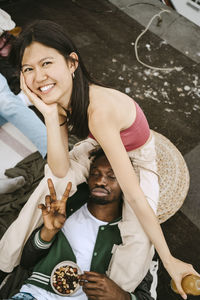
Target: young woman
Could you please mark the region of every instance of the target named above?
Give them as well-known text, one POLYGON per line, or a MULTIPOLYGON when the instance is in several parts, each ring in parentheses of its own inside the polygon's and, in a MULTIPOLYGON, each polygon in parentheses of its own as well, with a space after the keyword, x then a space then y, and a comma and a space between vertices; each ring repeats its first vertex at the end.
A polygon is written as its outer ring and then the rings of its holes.
POLYGON ((102 86, 90 77, 76 48, 67 36, 62 27, 50 21, 37 21, 29 26, 19 37, 11 57, 21 70, 21 88, 43 115, 47 127, 48 147, 48 164, 54 174, 58 177, 64 177, 69 169, 68 140, 67 129, 78 137, 83 139, 89 136, 95 139, 102 147, 111 165, 123 192, 125 199, 138 218, 150 240, 154 245, 166 269, 175 282, 179 292, 184 299, 187 297, 181 286, 181 279, 188 274, 197 274, 192 266, 177 259, 171 255, 155 214, 159 195, 159 186, 156 171, 156 157, 154 145, 154 136, 150 130, 146 119, 142 111, 136 102, 128 96, 116 90, 102 86), (137 165, 140 160, 141 166, 137 165), (129 157, 131 158, 133 165, 131 163, 129 157))

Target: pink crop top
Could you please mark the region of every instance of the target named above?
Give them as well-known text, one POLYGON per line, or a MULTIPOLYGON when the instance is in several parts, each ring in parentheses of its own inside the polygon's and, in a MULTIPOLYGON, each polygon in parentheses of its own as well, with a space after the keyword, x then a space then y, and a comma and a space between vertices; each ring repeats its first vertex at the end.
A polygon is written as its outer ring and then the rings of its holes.
MULTIPOLYGON (((150 129, 146 118, 142 110, 136 102, 134 101, 136 108, 136 116, 135 120, 132 125, 128 128, 120 132, 120 135, 123 143, 127 151, 135 150, 145 144, 148 139, 149 139, 150 133, 150 129)), ((90 132, 89 137, 95 139, 93 135, 90 132)))

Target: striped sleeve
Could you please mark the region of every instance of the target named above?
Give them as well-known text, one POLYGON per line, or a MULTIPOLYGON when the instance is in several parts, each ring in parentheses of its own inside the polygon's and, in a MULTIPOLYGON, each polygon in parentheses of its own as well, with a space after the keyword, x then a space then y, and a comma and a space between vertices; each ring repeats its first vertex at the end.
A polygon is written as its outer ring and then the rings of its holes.
POLYGON ((130 300, 137 300, 136 296, 134 294, 130 293, 130 300))
POLYGON ((50 248, 50 247, 52 244, 54 240, 54 239, 50 242, 43 241, 40 236, 40 231, 42 230, 40 230, 36 232, 34 238, 34 245, 37 247, 35 248, 44 249, 44 250, 49 248, 50 248))

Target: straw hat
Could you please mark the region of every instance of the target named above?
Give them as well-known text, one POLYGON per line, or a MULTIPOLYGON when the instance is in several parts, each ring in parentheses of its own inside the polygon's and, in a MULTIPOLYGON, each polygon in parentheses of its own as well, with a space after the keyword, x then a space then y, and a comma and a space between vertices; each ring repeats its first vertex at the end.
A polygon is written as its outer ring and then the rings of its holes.
POLYGON ((181 207, 187 195, 189 187, 189 183, 190 179, 189 176, 189 172, 185 161, 182 155, 172 142, 164 136, 154 131, 153 131, 155 138, 155 142, 157 157, 157 163, 158 173, 160 176, 159 180, 160 188, 160 200, 159 200, 157 213, 160 224, 165 221, 175 214, 181 207))
POLYGON ((3 10, 1 8, 0 10, 0 36, 4 31, 8 31, 14 29, 16 25, 14 21, 13 22, 9 14, 3 10))

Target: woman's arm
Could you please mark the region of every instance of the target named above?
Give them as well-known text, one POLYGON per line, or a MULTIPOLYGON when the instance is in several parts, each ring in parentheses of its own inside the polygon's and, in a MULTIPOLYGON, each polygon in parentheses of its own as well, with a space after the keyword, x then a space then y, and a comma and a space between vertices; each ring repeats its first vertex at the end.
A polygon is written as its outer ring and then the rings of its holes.
POLYGON ((183 291, 181 285, 181 281, 183 277, 189 274, 197 274, 191 265, 181 262, 173 257, 170 252, 158 221, 153 211, 147 201, 140 187, 138 179, 135 173, 123 144, 121 140, 120 133, 117 129, 116 122, 113 118, 111 112, 102 109, 102 111, 94 112, 90 116, 89 128, 91 132, 103 149, 111 165, 125 197, 136 214, 145 231, 156 249, 165 267, 172 278, 173 278, 182 297, 186 299, 186 295, 183 291))
POLYGON ((61 123, 63 123, 63 119, 59 114, 58 110, 58 106, 56 103, 56 109, 49 114, 44 116, 45 122, 47 129, 47 161, 50 168, 55 176, 59 177, 63 177, 67 174, 69 167, 69 160, 68 141, 68 137, 67 124, 60 126, 61 123))
POLYGON ((66 119, 66 114, 64 110, 56 103, 50 104, 46 104, 39 98, 33 93, 31 91, 27 86, 24 79, 23 74, 21 74, 21 88, 33 104, 42 114, 44 118, 47 130, 47 158, 48 164, 54 175, 58 177, 63 177, 66 175, 69 168, 68 142, 67 123, 62 126, 60 126, 66 119))

